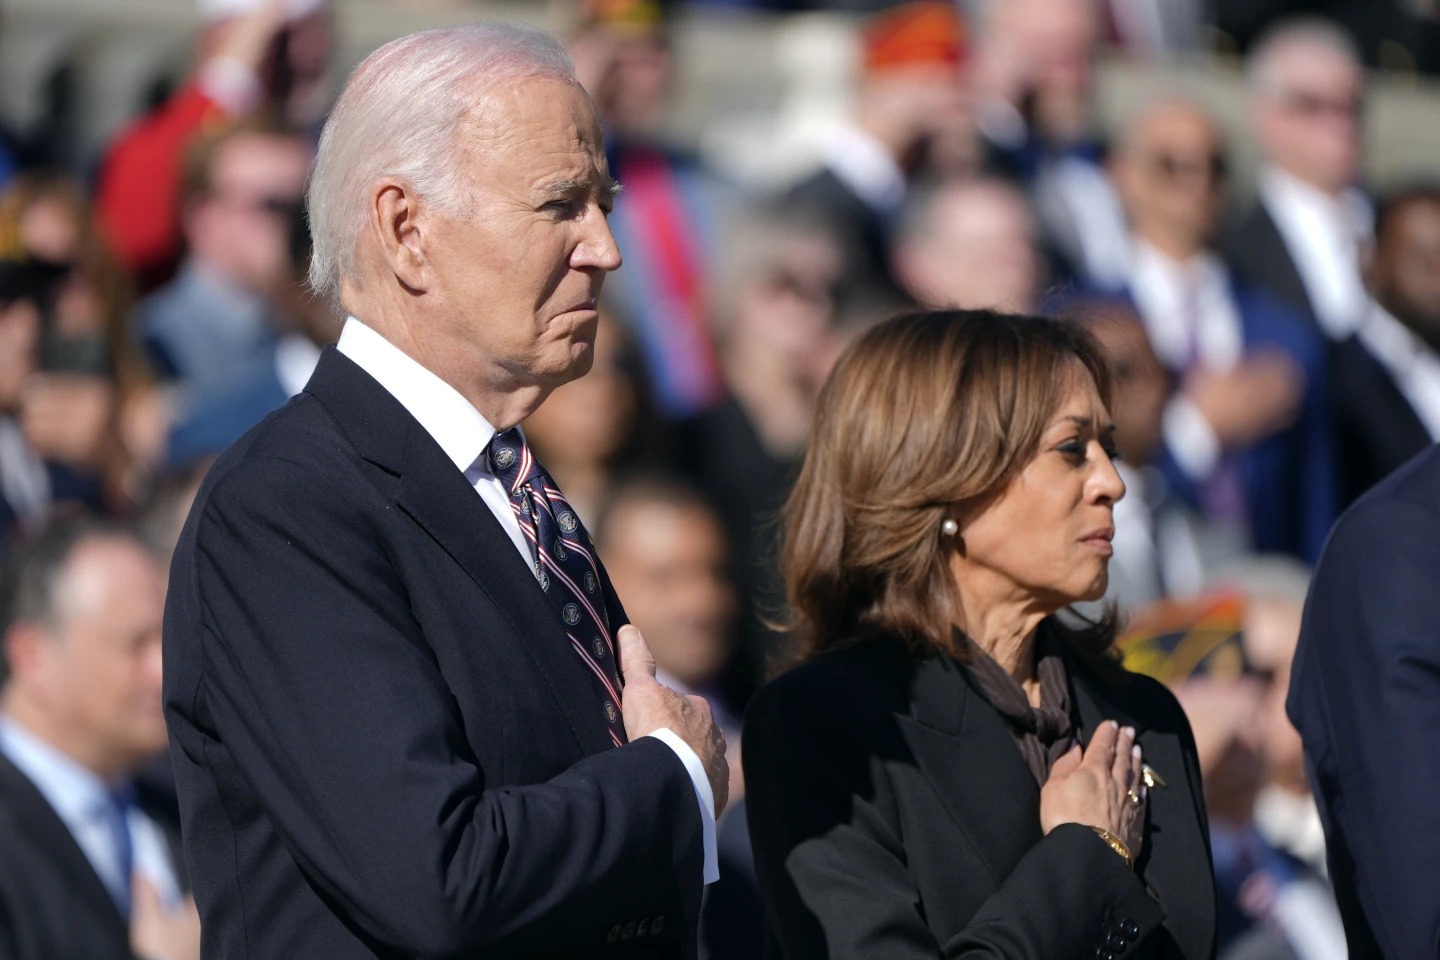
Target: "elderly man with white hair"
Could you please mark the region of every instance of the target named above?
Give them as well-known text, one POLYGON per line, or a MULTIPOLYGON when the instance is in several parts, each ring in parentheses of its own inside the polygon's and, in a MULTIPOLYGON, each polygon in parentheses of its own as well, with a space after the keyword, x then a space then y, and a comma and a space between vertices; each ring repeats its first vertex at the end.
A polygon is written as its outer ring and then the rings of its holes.
POLYGON ((312 284, 349 314, 336 348, 327 349, 305 391, 222 455, 197 497, 175 556, 166 621, 165 698, 189 864, 207 958, 691 957, 702 882, 714 879, 714 819, 728 792, 723 740, 704 701, 662 687, 641 634, 629 625, 582 522, 535 458, 517 426, 557 387, 590 369, 602 282, 622 261, 606 219, 614 194, 596 113, 559 44, 545 35, 503 25, 467 25, 412 35, 383 46, 356 69, 326 125, 311 182, 312 284))

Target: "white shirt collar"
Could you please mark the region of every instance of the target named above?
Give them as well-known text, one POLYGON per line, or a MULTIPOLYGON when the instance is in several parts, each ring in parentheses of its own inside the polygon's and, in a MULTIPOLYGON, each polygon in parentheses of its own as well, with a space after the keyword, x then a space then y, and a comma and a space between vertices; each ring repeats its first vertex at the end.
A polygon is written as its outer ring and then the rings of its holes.
POLYGON ((1372 300, 1366 317, 1356 334, 1362 344, 1391 375, 1397 387, 1412 407, 1432 439, 1440 439, 1440 358, 1430 346, 1378 303, 1372 300))
POLYGON ((368 373, 418 421, 460 471, 467 472, 474 466, 496 433, 495 428, 456 390, 356 317, 351 316, 346 319, 336 348, 368 373))
POLYGON ((0 715, 0 750, 36 787, 73 833, 78 833, 101 812, 109 809, 111 793, 105 782, 96 774, 7 716, 0 715))
POLYGON ((1233 300, 1228 273, 1219 256, 1205 250, 1181 263, 1146 241, 1135 236, 1130 247, 1130 287, 1157 353, 1168 368, 1180 370, 1196 359, 1221 370, 1233 365, 1243 351, 1241 321, 1233 300), (1191 358, 1192 338, 1199 348, 1199 358, 1191 358), (1190 330, 1191 322, 1200 325, 1197 331, 1190 330), (1186 297, 1193 297, 1193 303, 1186 304, 1186 297))
POLYGON ((905 174, 887 148, 872 136, 854 125, 846 123, 833 131, 825 150, 825 163, 834 175, 875 210, 885 214, 896 213, 903 204, 906 192, 905 174))

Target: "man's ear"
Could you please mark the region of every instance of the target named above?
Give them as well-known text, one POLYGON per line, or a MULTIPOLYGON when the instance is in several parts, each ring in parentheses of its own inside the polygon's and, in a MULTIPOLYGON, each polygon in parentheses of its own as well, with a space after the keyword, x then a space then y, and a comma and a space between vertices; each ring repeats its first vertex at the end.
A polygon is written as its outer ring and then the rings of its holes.
POLYGON ((412 186, 405 181, 389 176, 375 180, 370 193, 370 227, 378 242, 378 248, 387 266, 399 282, 410 290, 424 292, 428 282, 428 261, 425 248, 426 235, 425 210, 412 186))
POLYGON ((0 674, 5 676, 7 683, 17 680, 25 681, 34 677, 41 670, 45 652, 44 646, 50 640, 42 626, 37 623, 23 620, 13 623, 0 639, 5 660, 5 668, 0 674))

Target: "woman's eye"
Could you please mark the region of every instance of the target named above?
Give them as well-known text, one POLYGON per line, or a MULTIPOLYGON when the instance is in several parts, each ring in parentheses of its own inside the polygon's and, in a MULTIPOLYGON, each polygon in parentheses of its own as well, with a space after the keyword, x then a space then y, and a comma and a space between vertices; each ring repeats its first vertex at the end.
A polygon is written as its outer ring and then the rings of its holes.
POLYGON ((1084 445, 1080 441, 1077 440, 1064 443, 1057 447, 1057 451, 1069 457, 1083 458, 1085 451, 1084 445))
POLYGON ((1122 453, 1116 447, 1106 447, 1105 451, 1107 455, 1112 462, 1116 462, 1123 461, 1124 458, 1122 453))

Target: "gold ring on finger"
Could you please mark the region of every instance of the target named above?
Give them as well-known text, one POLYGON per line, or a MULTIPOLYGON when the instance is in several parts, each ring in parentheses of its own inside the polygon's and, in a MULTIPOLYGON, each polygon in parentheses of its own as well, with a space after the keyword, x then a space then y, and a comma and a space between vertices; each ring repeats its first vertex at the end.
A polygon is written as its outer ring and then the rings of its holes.
POLYGON ((1132 805, 1137 807, 1141 805, 1142 799, 1138 793, 1132 789, 1127 790, 1127 795, 1132 805))

